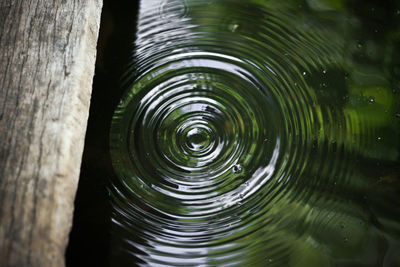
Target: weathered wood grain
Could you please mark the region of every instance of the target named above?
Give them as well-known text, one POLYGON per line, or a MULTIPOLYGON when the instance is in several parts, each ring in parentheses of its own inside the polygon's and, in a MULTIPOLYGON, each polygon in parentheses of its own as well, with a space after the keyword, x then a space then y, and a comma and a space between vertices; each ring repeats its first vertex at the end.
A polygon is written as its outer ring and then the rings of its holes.
POLYGON ((1 0, 0 5, 0 266, 64 266, 64 254, 72 221, 73 203, 76 192, 88 114, 101 9, 101 0, 82 1, 78 0, 1 0))

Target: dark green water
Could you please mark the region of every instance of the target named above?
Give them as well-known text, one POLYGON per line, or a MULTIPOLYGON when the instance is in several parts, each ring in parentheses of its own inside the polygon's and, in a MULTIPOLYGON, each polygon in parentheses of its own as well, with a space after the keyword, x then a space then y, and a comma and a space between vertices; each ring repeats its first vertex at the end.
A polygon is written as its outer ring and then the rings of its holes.
POLYGON ((112 118, 109 144, 114 174, 109 181, 111 220, 110 266, 339 266, 400 266, 400 3, 393 1, 331 1, 327 0, 287 1, 170 0, 166 1, 141 1, 134 49, 122 80, 124 93, 112 118))

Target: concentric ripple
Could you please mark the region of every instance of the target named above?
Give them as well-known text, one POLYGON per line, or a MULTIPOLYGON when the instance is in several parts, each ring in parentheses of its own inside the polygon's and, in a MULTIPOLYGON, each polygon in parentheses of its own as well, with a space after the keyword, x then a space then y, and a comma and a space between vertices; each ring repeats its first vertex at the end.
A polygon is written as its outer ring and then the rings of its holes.
MULTIPOLYGON (((329 256, 344 257, 343 250, 360 251, 367 226, 365 213, 362 208, 354 204, 351 209, 344 208, 340 196, 334 194, 336 185, 351 185, 355 175, 351 159, 356 158, 355 150, 362 145, 362 140, 348 142, 354 131, 358 116, 342 108, 323 105, 323 96, 331 92, 320 93, 309 81, 310 77, 321 79, 320 88, 327 69, 341 73, 344 62, 339 59, 344 47, 343 40, 332 35, 337 32, 325 25, 313 28, 312 34, 288 11, 284 12, 238 1, 187 1, 143 1, 140 12, 134 60, 125 75, 126 92, 117 108, 112 122, 110 148, 116 176, 110 188, 112 198, 114 230, 113 235, 118 253, 138 264, 157 266, 255 266, 298 266, 296 259, 303 253, 314 255, 306 261, 329 264, 329 256), (342 125, 340 129, 329 127, 333 123, 342 125), (331 203, 329 212, 324 207, 327 203, 331 203), (342 221, 346 221, 346 227, 340 228, 342 221), (339 238, 328 241, 332 235, 339 238), (336 218, 327 221, 326 216, 336 218)), ((370 134, 371 130, 367 127, 364 132, 370 134)))

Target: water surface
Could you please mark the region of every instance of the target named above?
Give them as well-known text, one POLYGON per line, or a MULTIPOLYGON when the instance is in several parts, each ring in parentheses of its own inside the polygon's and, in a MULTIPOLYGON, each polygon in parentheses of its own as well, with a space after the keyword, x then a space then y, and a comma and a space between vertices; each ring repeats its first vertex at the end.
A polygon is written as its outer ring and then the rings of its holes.
POLYGON ((110 152, 115 174, 109 185, 112 223, 110 257, 112 266, 228 266, 400 266, 400 92, 400 6, 393 1, 311 1, 147 0, 141 2, 134 51, 122 79, 125 92, 113 116, 110 133, 110 152))

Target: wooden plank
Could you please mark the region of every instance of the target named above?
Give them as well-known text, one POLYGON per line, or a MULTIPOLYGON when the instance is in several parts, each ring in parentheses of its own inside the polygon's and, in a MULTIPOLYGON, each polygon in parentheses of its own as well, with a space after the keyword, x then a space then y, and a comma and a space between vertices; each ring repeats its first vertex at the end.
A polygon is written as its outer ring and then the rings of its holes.
POLYGON ((102 1, 98 0, 83 1, 77 0, 1 0, 0 5, 0 266, 64 266, 64 254, 72 221, 73 203, 77 187, 88 114, 102 1))

